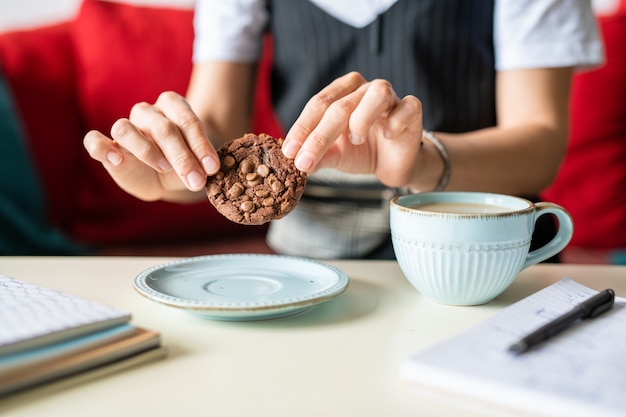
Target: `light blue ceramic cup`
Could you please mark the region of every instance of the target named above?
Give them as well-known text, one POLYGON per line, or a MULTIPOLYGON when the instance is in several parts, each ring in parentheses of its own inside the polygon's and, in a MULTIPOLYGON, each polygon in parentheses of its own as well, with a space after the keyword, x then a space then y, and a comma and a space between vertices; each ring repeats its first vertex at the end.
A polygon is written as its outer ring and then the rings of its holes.
POLYGON ((436 302, 454 305, 479 305, 491 301, 509 287, 521 270, 549 258, 564 249, 571 239, 573 232, 573 222, 568 212, 562 207, 552 203, 542 202, 534 204, 522 198, 498 194, 473 192, 433 192, 396 196, 391 200, 390 219, 393 247, 399 264, 405 276, 421 294, 436 302), (549 214, 556 216, 558 225, 557 235, 544 246, 529 252, 531 238, 538 217, 549 214))

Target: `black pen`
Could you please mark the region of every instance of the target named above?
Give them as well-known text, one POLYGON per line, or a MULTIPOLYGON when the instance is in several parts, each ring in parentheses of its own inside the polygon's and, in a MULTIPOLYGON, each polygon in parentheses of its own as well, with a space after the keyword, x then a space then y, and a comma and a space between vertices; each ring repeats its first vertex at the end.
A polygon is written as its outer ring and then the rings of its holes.
POLYGON ((545 341, 556 334, 562 331, 578 320, 596 317, 611 309, 614 303, 615 294, 612 289, 606 289, 579 304, 567 313, 556 318, 523 338, 509 347, 509 351, 519 354, 525 352, 535 345, 545 341))

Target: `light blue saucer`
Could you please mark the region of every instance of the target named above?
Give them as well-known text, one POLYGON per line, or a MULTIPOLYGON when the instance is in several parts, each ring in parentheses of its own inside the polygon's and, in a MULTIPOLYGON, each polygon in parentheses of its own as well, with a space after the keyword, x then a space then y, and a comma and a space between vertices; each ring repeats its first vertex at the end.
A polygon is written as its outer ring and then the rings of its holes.
POLYGON ((253 254, 232 254, 230 255, 213 255, 181 259, 145 270, 136 277, 134 287, 142 295, 154 301, 207 319, 237 321, 260 320, 288 316, 302 312, 314 305, 331 299, 342 293, 347 287, 349 280, 347 274, 335 267, 312 259, 275 255, 253 254))

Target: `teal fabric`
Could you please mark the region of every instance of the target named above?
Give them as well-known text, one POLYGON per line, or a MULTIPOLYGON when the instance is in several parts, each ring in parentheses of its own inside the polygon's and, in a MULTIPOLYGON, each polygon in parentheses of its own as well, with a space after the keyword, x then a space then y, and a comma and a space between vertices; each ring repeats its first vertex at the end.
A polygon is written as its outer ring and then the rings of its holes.
POLYGON ((74 255, 82 253, 82 248, 71 241, 59 231, 50 227, 45 221, 45 207, 42 189, 35 172, 33 164, 24 143, 24 139, 8 88, 3 75, 0 70, 0 255, 74 255))

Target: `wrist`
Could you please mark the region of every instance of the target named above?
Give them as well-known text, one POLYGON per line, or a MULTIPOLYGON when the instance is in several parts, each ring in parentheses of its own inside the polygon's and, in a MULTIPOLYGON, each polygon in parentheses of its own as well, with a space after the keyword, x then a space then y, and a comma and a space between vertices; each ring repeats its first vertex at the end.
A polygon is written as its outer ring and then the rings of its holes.
POLYGON ((447 149, 440 139, 428 131, 424 130, 421 138, 420 157, 412 187, 417 191, 443 191, 448 184, 451 174, 451 167, 450 158, 447 149))

